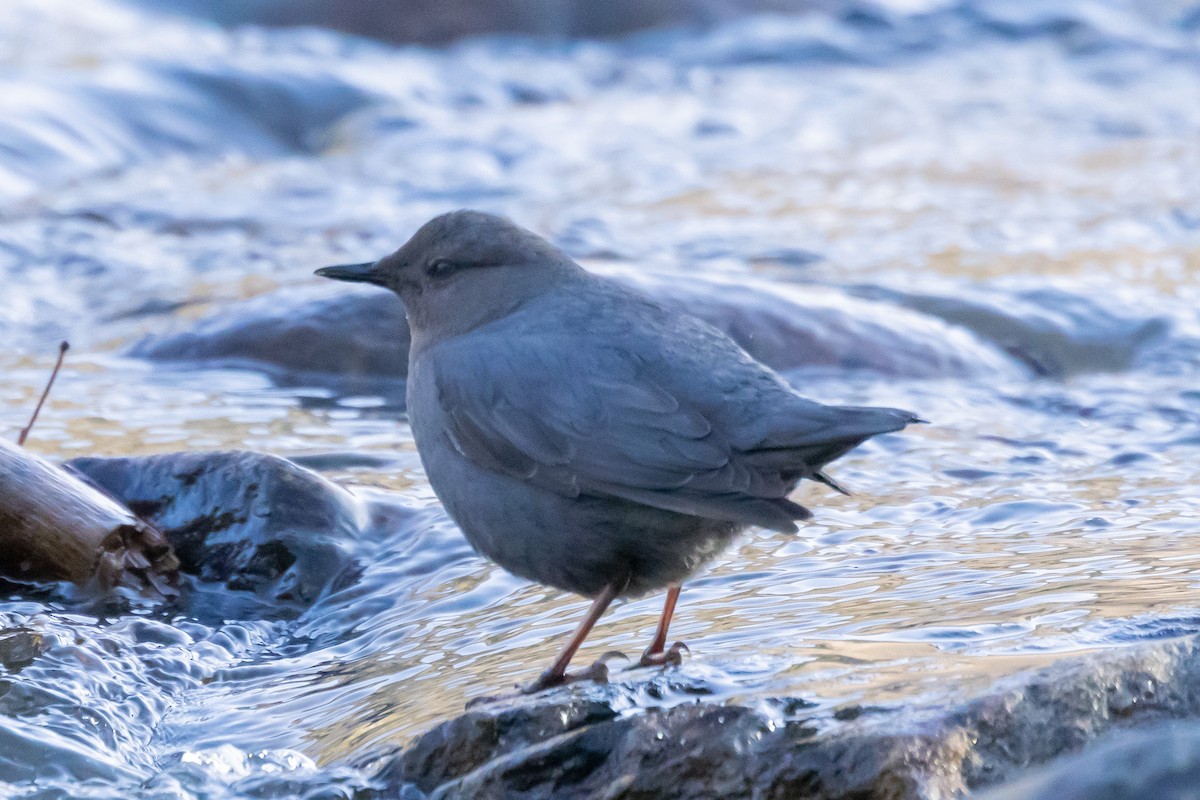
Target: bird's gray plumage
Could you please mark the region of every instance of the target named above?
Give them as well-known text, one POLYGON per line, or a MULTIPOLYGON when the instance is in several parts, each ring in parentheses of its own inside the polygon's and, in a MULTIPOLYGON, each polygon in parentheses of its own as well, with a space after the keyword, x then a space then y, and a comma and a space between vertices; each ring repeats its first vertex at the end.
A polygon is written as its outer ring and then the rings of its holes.
POLYGON ((629 575, 627 593, 638 594, 685 578, 748 524, 789 532, 810 512, 786 497, 805 477, 839 488, 820 469, 870 437, 917 421, 913 414, 893 409, 826 406, 800 397, 778 375, 757 362, 720 331, 692 317, 667 310, 631 289, 585 271, 547 242, 499 217, 465 210, 434 219, 392 257, 327 275, 388 285, 402 295, 413 331, 408 403, 414 437, 433 488, 474 546, 506 569, 539 582, 591 596, 624 573, 629 575))

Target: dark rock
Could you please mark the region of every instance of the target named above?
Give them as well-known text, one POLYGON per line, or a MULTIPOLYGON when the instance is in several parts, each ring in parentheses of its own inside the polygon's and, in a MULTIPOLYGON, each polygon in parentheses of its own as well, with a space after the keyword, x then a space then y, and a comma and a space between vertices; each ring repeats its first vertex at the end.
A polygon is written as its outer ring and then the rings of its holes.
POLYGON ((163 337, 145 339, 134 345, 129 354, 157 361, 180 362, 260 370, 281 383, 288 385, 331 385, 343 393, 403 394, 403 381, 406 376, 409 333, 401 303, 390 292, 349 288, 332 294, 325 286, 306 290, 285 290, 221 308, 187 330, 163 337))
MULTIPOLYGON (((690 312, 728 333, 755 357, 782 372, 809 368, 860 369, 893 376, 922 377, 1023 374, 1021 369, 993 347, 934 318, 819 286, 783 286, 682 277, 621 274, 614 276, 637 286, 666 305, 690 312)), ((409 336, 401 302, 390 293, 379 290, 337 291, 321 288, 286 290, 220 309, 185 331, 139 341, 129 354, 157 361, 259 369, 282 384, 327 386, 340 393, 376 393, 402 402, 409 336)))
POLYGON ((380 778, 391 784, 412 783, 424 791, 429 791, 509 752, 519 751, 558 736, 564 731, 615 719, 619 713, 610 703, 581 697, 550 705, 533 705, 517 704, 497 709, 470 711, 440 726, 424 736, 381 771, 380 778))
POLYGON ((404 5, 402 14, 391 0, 174 0, 139 0, 143 5, 200 16, 226 24, 254 24, 280 26, 319 26, 397 42, 439 43, 466 36, 490 33, 519 33, 549 36, 611 36, 654 26, 709 23, 752 11, 799 11, 813 6, 812 0, 741 0, 716 3, 703 0, 647 0, 639 3, 628 0, 552 0, 545 2, 462 0, 412 0, 404 5))
MULTIPOLYGON (((1003 680, 991 690, 974 698, 847 713, 766 702, 744 705, 703 701, 681 690, 653 693, 635 681, 603 686, 578 686, 534 696, 495 700, 430 730, 405 750, 385 757, 376 775, 384 796, 420 792, 435 798, 781 798, 883 800, 953 797, 1017 776, 1030 767, 1073 752, 1110 731, 1173 717, 1200 717, 1200 646, 1193 636, 1092 657, 1072 659, 1003 680), (665 698, 661 703, 647 702, 655 693, 665 698)), ((1162 756, 1156 768, 1166 787, 1187 771, 1162 756)), ((1188 754, 1200 754, 1200 736, 1172 734, 1188 754)), ((1135 737, 1125 764, 1147 751, 1135 737)), ((1159 797, 1167 795, 1126 793, 1112 797, 1159 797)), ((671 680, 686 684, 686 669, 671 680)), ((1108 797, 1084 793, 1062 797, 1108 797)), ((999 794, 1005 800, 1027 795, 999 794)), ((662 673, 649 682, 662 683, 662 673)))
POLYGON ((1116 732, 1079 754, 1058 761, 1010 784, 978 795, 978 800, 1194 800, 1200 796, 1200 722, 1165 722, 1145 730, 1116 732))
POLYGON ((139 458, 77 458, 68 466, 127 505, 135 513, 158 528, 170 541, 185 573, 196 576, 201 582, 192 586, 193 597, 212 593, 204 583, 219 583, 241 595, 204 598, 228 609, 251 607, 268 616, 291 616, 311 604, 328 590, 354 578, 354 545, 372 516, 366 505, 337 485, 282 458, 250 452, 235 451, 207 453, 175 453, 139 458))
POLYGON ((15 673, 28 666, 49 647, 41 633, 24 628, 0 631, 0 670, 9 673, 15 673))

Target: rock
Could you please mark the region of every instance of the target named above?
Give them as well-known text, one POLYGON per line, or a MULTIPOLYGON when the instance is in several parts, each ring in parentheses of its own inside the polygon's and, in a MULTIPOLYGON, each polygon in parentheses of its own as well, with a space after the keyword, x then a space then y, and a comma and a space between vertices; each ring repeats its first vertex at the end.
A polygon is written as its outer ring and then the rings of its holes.
POLYGON ((413 783, 425 792, 466 775, 487 762, 557 737, 564 732, 616 719, 619 714, 613 702, 585 697, 573 697, 552 704, 516 703, 467 713, 439 726, 421 738, 400 756, 383 768, 380 775, 389 785, 413 783))
POLYGON ((518 33, 548 36, 611 36, 654 26, 707 24, 752 11, 798 11, 811 7, 811 0, 740 0, 715 3, 710 0, 648 0, 634 4, 624 0, 552 0, 545 2, 462 0, 414 0, 404 5, 404 13, 396 13, 395 4, 386 0, 173 0, 140 0, 143 5, 201 16, 225 24, 245 24, 325 27, 396 42, 442 43, 459 37, 491 33, 518 33))
POLYGON ((157 361, 189 363, 260 370, 284 385, 327 385, 347 394, 382 393, 403 395, 403 380, 406 376, 409 335, 402 304, 390 292, 350 287, 334 294, 324 287, 304 290, 284 290, 220 308, 187 330, 163 337, 143 339, 128 354, 157 361))
MULTIPOLYGON (((938 319, 879 302, 852 297, 834 289, 818 286, 790 286, 621 273, 614 276, 647 292, 662 303, 692 313, 728 333, 758 359, 782 372, 811 368, 860 369, 891 376, 914 377, 1002 376, 1024 374, 1022 369, 990 345, 938 319)), ((402 403, 409 335, 401 303, 391 293, 375 290, 336 292, 321 288, 284 291, 221 308, 185 331, 139 341, 128 354, 157 361, 258 369, 285 385, 319 385, 341 393, 374 393, 402 403)))
POLYGON ((1125 370, 1132 366, 1145 347, 1165 336, 1171 325, 1167 317, 1134 318, 1122 316, 1096 300, 1052 288, 1043 288, 1021 291, 1004 291, 979 288, 954 295, 912 294, 874 287, 856 287, 854 291, 858 296, 890 302, 942 319, 951 324, 968 330, 1025 363, 1037 374, 1052 377, 1063 377, 1084 372, 1125 370))
POLYGON ((1145 730, 1117 732, 1081 753, 1060 760, 1010 784, 977 795, 978 800, 1193 800, 1200 796, 1200 722, 1165 722, 1145 730))
POLYGON ((815 284, 781 284, 745 280, 622 274, 615 276, 641 288, 660 302, 699 317, 728 334, 758 360, 782 372, 813 368, 868 371, 887 376, 916 378, 1017 375, 1023 371, 1001 353, 967 333, 940 320, 886 303, 854 297, 836 288, 815 284))
POLYGON ((180 561, 182 571, 200 579, 191 589, 193 604, 198 597, 231 613, 244 614, 248 608, 267 617, 293 616, 334 587, 354 580, 354 544, 371 521, 372 509, 339 486, 284 459, 252 452, 173 453, 139 458, 77 458, 68 465, 129 506, 135 513, 154 524, 170 541, 180 561), (239 594, 215 593, 205 583, 221 584, 239 594))
MULTIPOLYGON (((432 798, 667 798, 671 799, 801 797, 811 800, 895 800, 961 797, 974 789, 1009 779, 1036 765, 1075 751, 1104 733, 1169 717, 1200 716, 1200 639, 1189 637, 1088 657, 1071 659, 1005 679, 981 695, 949 702, 928 700, 906 707, 854 708, 820 712, 801 701, 784 698, 741 704, 703 700, 704 684, 688 677, 688 670, 603 686, 577 686, 533 696, 494 700, 432 729, 401 751, 381 757, 376 777, 385 796, 426 794, 432 798)), ((1163 774, 1171 774, 1170 759, 1162 758, 1163 774)), ((999 794, 1005 800, 1025 795, 999 794)))
POLYGON ((35 659, 47 650, 49 646, 42 634, 27 628, 17 628, 0 631, 0 669, 5 673, 16 673, 33 663, 35 659))

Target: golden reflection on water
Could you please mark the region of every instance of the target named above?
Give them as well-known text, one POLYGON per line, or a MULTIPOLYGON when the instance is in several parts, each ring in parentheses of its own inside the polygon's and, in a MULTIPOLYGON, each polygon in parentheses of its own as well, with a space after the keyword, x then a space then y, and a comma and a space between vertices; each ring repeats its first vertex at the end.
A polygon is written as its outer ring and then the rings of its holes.
MULTIPOLYGON (((1195 547, 1196 507, 1185 491, 1159 498, 1175 511, 1142 510, 1113 528, 1016 523, 960 531, 928 525, 909 532, 863 524, 872 508, 903 506, 913 501, 908 491, 844 499, 825 497, 816 523, 794 540, 755 532, 685 591, 673 634, 691 644, 694 662, 738 671, 751 661, 773 665, 741 687, 726 686, 724 698, 749 701, 760 696, 800 696, 827 706, 890 703, 927 694, 946 703, 989 685, 995 677, 1098 646, 1078 630, 1106 619, 1121 620, 1189 605, 1200 585, 1200 549, 1195 547), (1146 531, 1143 525, 1178 519, 1192 505, 1192 526, 1146 531)), ((586 608, 586 602, 516 582, 502 603, 414 631, 422 644, 416 651, 377 653, 341 666, 376 686, 343 717, 310 731, 315 755, 331 761, 382 741, 403 744, 414 734, 459 711, 468 698, 497 693, 536 675, 586 608), (463 635, 470 630, 491 630, 487 636, 463 635)), ((661 598, 651 597, 620 606, 601 622, 578 659, 582 664, 613 648, 637 655, 653 631, 661 598)), ((1106 477, 1072 483, 1068 493, 1051 492, 1056 502, 1085 499, 1089 508, 1104 509, 1122 494, 1120 480, 1106 477)), ((431 604, 451 593, 466 593, 497 577, 495 568, 485 568, 456 585, 441 587, 420 599, 431 604)), ((972 496, 959 509, 987 508, 988 502, 972 496)))
MULTIPOLYGON (((195 370, 178 372, 174 381, 144 385, 133 381, 145 378, 151 369, 138 365, 131 375, 128 364, 73 351, 44 408, 27 446, 44 457, 57 459, 88 455, 113 457, 145 455, 182 450, 252 449, 291 457, 345 451, 377 453, 415 463, 415 449, 407 426, 396 418, 360 421, 360 412, 324 406, 305 407, 292 392, 271 388, 265 379, 246 373, 195 370)), ((25 357, 0 366, 11 378, 0 397, 0 429, 15 432, 26 424, 54 360, 25 357)), ((402 489, 410 484, 407 479, 384 476, 370 483, 402 489)))
MULTIPOLYGON (((945 401, 940 422, 905 434, 903 459, 892 460, 885 450, 866 448, 839 463, 838 475, 858 492, 847 499, 810 486, 798 494, 818 515, 796 538, 753 532, 686 588, 672 634, 693 648, 684 675, 718 671, 721 696, 735 701, 780 694, 803 697, 829 708, 846 704, 883 704, 927 693, 946 700, 989 684, 996 676, 1100 645, 1099 625, 1193 606, 1200 583, 1200 507, 1189 487, 1200 485, 1200 464, 1182 451, 1162 451, 1152 469, 1111 467, 1105 460, 1114 443, 1078 437, 1088 424, 1065 418, 1054 432, 1065 448, 1035 474, 1003 469, 978 484, 946 478, 939 471, 961 465, 997 466, 1027 451, 998 439, 980 438, 970 403, 945 401)), ((372 636, 388 644, 362 645, 326 663, 307 679, 312 699, 302 725, 308 754, 327 762, 359 753, 369 744, 399 743, 461 710, 468 698, 499 693, 533 678, 549 661, 586 606, 586 602, 522 582, 471 558, 448 572, 433 573, 372 636)), ((29 444, 34 451, 51 458, 91 455, 136 455, 182 449, 248 448, 294 456, 336 452, 380 455, 393 466, 338 470, 333 477, 429 500, 408 429, 390 413, 369 414, 321 404, 308 406, 255 376, 202 372, 139 384, 146 368, 75 353, 29 444)), ((611 649, 637 655, 653 631, 662 598, 650 597, 618 606, 602 621, 578 659, 581 665, 611 649)), ((0 426, 11 432, 22 426, 52 359, 13 358, 0 402, 0 426)), ((987 409, 989 436, 1037 439, 1051 432, 1025 430, 1026 417, 1000 406, 987 409)), ((923 382, 914 391, 937 397, 937 384, 923 382)))
MULTIPOLYGON (((1048 429, 1029 431, 1027 417, 999 403, 980 407, 955 384, 874 388, 908 393, 907 402, 883 396, 864 399, 912 405, 936 423, 905 434, 903 459, 870 449, 839 462, 838 475, 859 492, 843 499, 811 486, 799 495, 818 515, 796 538, 753 532, 686 588, 672 635, 689 643, 693 652, 684 674, 721 673, 720 692, 731 701, 792 694, 827 706, 895 703, 928 693, 946 702, 994 682, 995 677, 1104 644, 1104 623, 1172 613, 1195 605, 1200 582, 1200 511, 1192 487, 1200 485, 1200 464, 1189 450, 1156 453, 1158 463, 1127 470, 1105 465, 1119 443, 1087 436, 1086 421, 1065 417, 1048 429), (1026 456, 1019 446, 983 438, 984 433, 1013 440, 1048 438, 1066 444, 1023 473, 1011 463, 1026 456), (944 470, 979 467, 995 470, 978 483, 945 477, 944 470), (986 514, 1007 504, 1013 508, 989 522, 986 514)), ((581 616, 587 602, 523 583, 477 560, 431 576, 373 636, 388 645, 358 647, 321 665, 302 692, 329 694, 297 720, 309 754, 325 762, 360 754, 367 745, 407 742, 413 735, 456 713, 473 697, 500 693, 537 675, 581 616)), ((139 455, 180 450, 246 448, 288 456, 345 452, 381 456, 388 467, 336 469, 330 477, 430 500, 409 431, 393 414, 340 406, 328 398, 275 388, 255 375, 213 371, 156 376, 157 368, 112 358, 121 343, 113 341, 108 352, 73 352, 30 441, 31 450, 50 458, 139 455)), ((711 216, 784 218, 835 245, 921 228, 957 230, 954 199, 963 186, 1006 203, 1049 192, 1046 182, 1015 165, 907 161, 904 166, 857 165, 850 149, 822 173, 779 169, 725 172, 714 184, 643 203, 650 221, 711 216)), ((1107 274, 1172 295, 1193 288, 1200 271, 1200 250, 1172 244, 1099 243, 1094 247, 1058 247, 1053 240, 1000 252, 979 250, 951 236, 947 241, 911 249, 911 275, 985 279, 1026 275, 1081 279, 1107 274)), ((1151 161, 1200 159, 1198 145, 1179 145, 1171 153, 1132 141, 1077 156, 1057 199, 1069 205, 1108 199, 1151 161)), ((0 430, 15 436, 35 402, 55 355, 50 347, 44 356, 0 356, 0 430)), ((611 649, 638 655, 654 629, 661 597, 619 605, 602 621, 578 658, 580 665, 611 649)), ((250 276, 236 286, 196 284, 192 296, 255 296, 277 284, 250 276)), ((1120 207, 1101 204, 1078 227, 1100 231, 1119 222, 1120 207)), ((861 265, 839 260, 812 268, 818 278, 861 265)), ((1131 448, 1154 431, 1101 429, 1103 436, 1128 435, 1131 448)), ((618 175, 596 193, 629 188, 618 175)), ((1170 194, 1153 199, 1168 211, 1170 194)))

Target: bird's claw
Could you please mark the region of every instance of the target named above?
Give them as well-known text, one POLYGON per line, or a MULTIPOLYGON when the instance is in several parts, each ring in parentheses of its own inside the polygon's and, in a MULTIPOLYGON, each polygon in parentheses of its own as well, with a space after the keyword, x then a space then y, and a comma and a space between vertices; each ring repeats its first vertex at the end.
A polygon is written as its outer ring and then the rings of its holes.
POLYGON ((522 694, 534 694, 547 689, 588 680, 601 684, 607 683, 609 678, 608 661, 618 658, 626 660, 630 660, 626 655, 618 651, 609 651, 600 656, 597 660, 583 670, 575 673, 555 672, 549 669, 533 682, 522 689, 522 694))
POLYGON ((682 664, 684 651, 690 655, 690 650, 684 642, 675 642, 671 647, 664 651, 653 652, 649 649, 645 650, 635 667, 660 666, 678 666, 682 664))

